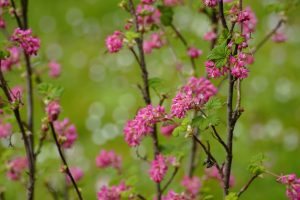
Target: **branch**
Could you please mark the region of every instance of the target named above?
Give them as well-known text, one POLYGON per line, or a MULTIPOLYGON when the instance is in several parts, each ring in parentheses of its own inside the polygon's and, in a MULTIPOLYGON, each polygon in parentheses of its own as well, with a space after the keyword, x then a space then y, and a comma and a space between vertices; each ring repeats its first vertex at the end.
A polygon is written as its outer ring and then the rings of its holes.
POLYGON ((239 198, 249 187, 252 183, 259 175, 255 175, 251 177, 251 179, 247 182, 245 186, 243 186, 243 188, 239 191, 237 195, 238 195, 239 198))
POLYGON ((23 26, 21 20, 17 13, 16 9, 16 5, 14 0, 11 0, 11 4, 13 8, 13 13, 16 19, 18 25, 21 29, 23 26))
POLYGON ((219 9, 219 15, 221 19, 222 25, 224 29, 229 30, 227 24, 224 13, 223 2, 223 0, 218 0, 219 2, 218 1, 219 9))
POLYGON ((63 154, 62 150, 58 141, 55 129, 52 122, 49 123, 49 124, 54 140, 58 151, 61 159, 64 165, 65 169, 65 170, 71 181, 73 185, 73 186, 75 189, 79 199, 82 200, 83 200, 81 193, 72 175, 70 171, 66 160, 64 155, 63 154))
POLYGON ((174 179, 179 169, 179 167, 175 167, 173 172, 170 178, 162 189, 162 191, 160 192, 164 193, 164 192, 172 182, 174 179))
POLYGON ((286 20, 282 19, 277 23, 276 27, 273 27, 275 28, 271 30, 270 33, 269 33, 264 37, 266 38, 263 38, 261 42, 259 42, 257 46, 252 52, 252 54, 255 54, 258 50, 262 48, 265 43, 274 35, 277 31, 285 22, 285 21, 286 20))

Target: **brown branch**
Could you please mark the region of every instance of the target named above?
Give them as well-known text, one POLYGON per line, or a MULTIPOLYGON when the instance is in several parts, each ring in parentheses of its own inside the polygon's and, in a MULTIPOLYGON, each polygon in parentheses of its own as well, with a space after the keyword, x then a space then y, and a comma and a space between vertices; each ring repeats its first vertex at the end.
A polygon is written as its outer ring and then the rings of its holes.
POLYGON ((140 194, 135 195, 140 199, 142 200, 146 200, 146 198, 140 194))
POLYGON ((67 162, 60 146, 59 142, 57 138, 56 132, 52 122, 49 123, 49 124, 52 134, 53 137, 60 157, 64 165, 65 169, 65 171, 69 177, 72 183, 74 188, 75 188, 77 195, 80 200, 83 200, 80 190, 77 185, 76 182, 73 177, 70 170, 67 162))
POLYGON ((263 41, 260 41, 256 47, 252 52, 252 54, 255 54, 258 50, 262 48, 265 43, 274 35, 277 31, 285 22, 284 18, 283 20, 282 18, 277 24, 262 40, 263 41))
POLYGON ((22 29, 23 26, 20 18, 18 14, 17 15, 16 5, 14 0, 11 0, 11 4, 13 9, 13 13, 16 19, 18 26, 22 29))
MULTIPOLYGON (((28 200, 32 200, 34 199, 34 195, 35 175, 35 164, 34 153, 31 147, 31 145, 22 121, 18 106, 14 106, 13 108, 13 112, 20 130, 24 143, 26 154, 29 164, 29 182, 27 188, 27 198, 28 200)), ((13 100, 11 96, 10 90, 4 77, 1 68, 1 59, 0 62, 0 77, 1 87, 8 101, 12 104, 13 100)))
POLYGON ((243 186, 243 188, 238 192, 237 196, 240 197, 249 187, 253 182, 259 175, 255 174, 257 175, 252 176, 250 180, 247 182, 245 186, 243 186))
POLYGON ((223 2, 223 0, 218 0, 219 10, 219 16, 221 20, 223 28, 227 30, 229 30, 227 24, 224 13, 223 2))
POLYGON ((164 192, 172 182, 174 179, 179 169, 179 167, 175 167, 173 172, 170 178, 162 189, 162 193, 164 193, 164 192))

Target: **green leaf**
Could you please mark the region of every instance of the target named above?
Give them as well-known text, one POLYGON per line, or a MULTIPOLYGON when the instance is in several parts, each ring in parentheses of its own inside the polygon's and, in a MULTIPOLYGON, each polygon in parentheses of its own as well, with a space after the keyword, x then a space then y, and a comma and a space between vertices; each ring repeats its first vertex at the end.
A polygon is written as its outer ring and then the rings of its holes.
POLYGON ((164 80, 160 78, 156 77, 152 78, 150 78, 148 82, 149 83, 149 87, 155 90, 156 91, 160 90, 164 88, 164 80))
POLYGON ((219 124, 220 120, 217 115, 213 114, 215 115, 211 115, 204 117, 205 116, 201 116, 195 117, 192 121, 192 125, 193 127, 197 127, 201 129, 201 130, 205 130, 206 129, 210 126, 215 126, 219 124))
POLYGON ((234 192, 230 193, 225 197, 225 200, 238 200, 238 196, 237 193, 232 193, 234 192))
POLYGON ((211 112, 209 111, 220 109, 222 107, 222 103, 220 99, 216 97, 211 97, 213 98, 210 98, 208 102, 204 105, 204 109, 208 112, 211 112))
POLYGON ((244 42, 245 38, 241 36, 237 36, 239 37, 235 38, 235 43, 239 45, 240 44, 243 42, 244 42))
POLYGON ((175 128, 172 133, 173 136, 178 137, 178 136, 186 131, 186 127, 182 126, 179 126, 175 128))
POLYGON ((5 50, 4 51, 0 51, 0 59, 2 60, 8 58, 10 56, 10 52, 5 50))
POLYGON ((160 19, 163 25, 166 26, 170 26, 172 24, 173 18, 174 13, 172 8, 170 7, 159 5, 161 6, 158 6, 159 11, 161 12, 161 16, 160 19))
POLYGON ((134 41, 135 39, 139 37, 139 33, 138 33, 131 31, 126 31, 125 34, 124 33, 126 39, 130 42, 134 41))
POLYGON ((43 96, 45 101, 48 101, 53 100, 59 98, 62 94, 64 90, 64 88, 60 86, 55 86, 49 83, 42 83, 38 85, 37 89, 39 94, 43 96))
POLYGON ((264 159, 265 161, 265 156, 263 154, 259 154, 255 156, 251 159, 249 166, 248 164, 248 170, 251 174, 255 175, 259 175, 265 172, 265 167, 263 165, 264 159))
POLYGON ((226 65, 228 56, 229 56, 230 52, 231 51, 227 48, 227 44, 225 40, 221 45, 218 45, 213 49, 212 50, 207 57, 208 60, 210 60, 214 61, 217 67, 220 68, 225 65, 226 65))

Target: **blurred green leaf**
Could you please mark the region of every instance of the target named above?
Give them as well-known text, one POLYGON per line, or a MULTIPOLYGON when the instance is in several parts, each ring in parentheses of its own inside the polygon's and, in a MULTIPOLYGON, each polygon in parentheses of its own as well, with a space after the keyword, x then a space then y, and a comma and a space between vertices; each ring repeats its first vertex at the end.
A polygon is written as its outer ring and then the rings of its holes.
POLYGON ((265 156, 263 154, 259 154, 255 156, 251 159, 249 166, 248 164, 248 170, 251 174, 255 175, 259 175, 263 173, 264 173, 265 169, 265 167, 263 165, 264 159, 265 161, 265 156))
POLYGON ((161 15, 160 19, 163 25, 166 26, 170 26, 172 24, 173 18, 174 13, 172 8, 170 7, 159 5, 161 6, 158 6, 159 11, 160 9, 161 15))
POLYGON ((225 200, 238 200, 238 196, 237 193, 229 193, 225 198, 225 200))

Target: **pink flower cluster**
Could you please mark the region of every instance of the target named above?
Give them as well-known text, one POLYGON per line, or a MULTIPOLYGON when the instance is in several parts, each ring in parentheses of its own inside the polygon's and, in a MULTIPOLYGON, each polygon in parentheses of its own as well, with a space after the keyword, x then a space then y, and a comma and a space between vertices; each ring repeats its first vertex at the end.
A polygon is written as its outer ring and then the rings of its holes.
POLYGON ((121 165, 122 161, 121 156, 119 156, 113 151, 111 151, 101 150, 100 154, 96 157, 96 166, 100 168, 103 168, 112 167, 118 170, 122 169, 121 168, 121 165))
POLYGON ((5 7, 10 6, 10 1, 8 0, 0 0, 0 7, 5 7))
POLYGON ((150 4, 146 4, 142 2, 136 6, 136 13, 138 17, 138 23, 141 30, 143 30, 151 28, 152 25, 161 23, 160 22, 160 18, 161 14, 159 10, 157 8, 150 4))
POLYGON ((192 177, 184 176, 183 180, 181 181, 181 185, 186 188, 186 193, 190 194, 192 197, 196 197, 199 192, 201 185, 200 179, 198 177, 194 176, 192 177))
POLYGON ((165 43, 162 38, 162 33, 153 33, 152 35, 151 33, 150 40, 147 41, 147 40, 144 41, 143 46, 144 52, 148 54, 152 53, 153 48, 154 49, 158 49, 161 48, 164 44, 165 43))
POLYGON ((249 71, 246 67, 247 64, 252 64, 253 62, 253 56, 249 54, 246 54, 241 52, 241 53, 238 54, 237 57, 233 57, 231 56, 229 60, 230 64, 234 67, 231 68, 231 74, 235 77, 241 79, 247 78, 248 76, 249 71))
POLYGON ((202 55, 203 52, 200 50, 194 47, 189 47, 188 50, 187 55, 188 53, 188 56, 194 59, 200 57, 198 56, 202 55))
POLYGON ((28 167, 28 162, 26 157, 17 157, 12 160, 10 160, 7 164, 7 172, 6 174, 9 179, 15 181, 20 179, 23 171, 28 167))
MULTIPOLYGON (((77 167, 70 167, 70 171, 72 175, 73 179, 74 177, 75 182, 77 182, 83 178, 84 174, 81 168, 77 167)), ((66 176, 67 184, 70 185, 72 184, 70 177, 67 174, 66 176)))
POLYGON ((19 28, 16 28, 11 38, 13 42, 14 41, 17 42, 24 50, 28 55, 36 55, 40 47, 40 39, 32 36, 32 31, 31 29, 23 30, 19 28))
POLYGON ((60 121, 54 121, 54 126, 57 134, 61 143, 64 148, 71 148, 76 140, 77 138, 77 133, 75 125, 70 123, 69 119, 65 118, 64 120, 60 121))
POLYGON ((48 119, 51 123, 52 122, 57 120, 61 110, 60 105, 58 101, 52 101, 48 103, 45 109, 46 113, 47 113, 48 119))
POLYGON ((100 190, 97 195, 98 198, 96 199, 101 200, 121 200, 121 193, 126 191, 130 189, 130 187, 126 186, 124 182, 121 182, 120 185, 110 187, 106 186, 102 186, 100 189, 100 190))
POLYGON ((253 33, 255 30, 257 23, 257 19, 255 14, 250 7, 246 7, 244 10, 238 13, 237 20, 241 25, 242 23, 244 34, 247 35, 247 39, 248 38, 250 37, 250 33, 253 33))
MULTIPOLYGON (((223 187, 223 181, 219 173, 218 169, 214 166, 205 170, 206 176, 206 177, 212 179, 216 179, 223 187)), ((235 183, 235 179, 233 175, 230 176, 229 185, 231 187, 233 187, 235 183)))
POLYGON ((209 7, 214 7, 218 4, 218 0, 203 0, 204 4, 209 7))
POLYGON ((282 43, 286 41, 287 39, 287 38, 285 34, 280 32, 277 32, 273 35, 272 40, 277 43, 282 43))
POLYGON ((16 102, 17 101, 21 101, 23 94, 23 90, 22 86, 16 86, 12 88, 10 92, 12 93, 10 94, 11 96, 12 101, 16 102))
POLYGON ((12 125, 10 123, 2 121, 1 119, 0 121, 0 138, 6 138, 12 134, 12 125))
POLYGON ((153 181, 158 183, 162 181, 164 177, 167 172, 168 169, 167 160, 163 155, 159 154, 160 155, 157 155, 155 159, 151 162, 151 166, 149 172, 150 177, 153 181))
POLYGON ((20 61, 20 49, 17 47, 13 47, 6 49, 10 52, 10 56, 6 59, 1 61, 1 67, 2 71, 7 71, 11 70, 14 65, 18 65, 20 61))
POLYGON ((162 200, 192 200, 194 199, 184 193, 179 194, 174 192, 175 191, 171 190, 167 193, 167 195, 162 197, 162 200))
POLYGON ((210 97, 214 96, 217 92, 217 90, 211 82, 205 78, 201 78, 191 77, 188 82, 187 85, 183 86, 172 101, 171 111, 173 116, 175 116, 179 118, 183 118, 188 110, 194 109, 199 107, 206 103, 209 99, 210 97))
POLYGON ((151 105, 149 105, 139 110, 136 116, 133 120, 129 120, 126 124, 124 128, 125 141, 127 142, 129 146, 133 147, 139 145, 143 137, 152 132, 153 128, 153 125, 158 122, 164 120, 166 114, 165 111, 164 107, 160 106, 154 107, 151 105))
POLYGON ((300 178, 297 178, 296 174, 288 174, 290 175, 281 176, 276 180, 282 184, 286 185, 286 193, 287 197, 291 200, 299 200, 300 198, 300 178))
POLYGON ((56 78, 60 76, 61 71, 61 67, 59 63, 55 61, 52 61, 48 63, 49 71, 49 76, 53 78, 56 78))
POLYGON ((224 66, 220 68, 217 67, 214 61, 213 61, 210 60, 205 62, 206 71, 209 78, 217 78, 224 75, 228 72, 228 67, 224 66))
POLYGON ((123 36, 122 32, 118 31, 115 31, 113 34, 107 37, 105 43, 106 41, 106 46, 109 52, 111 53, 115 53, 119 51, 120 51, 123 46, 123 36))

